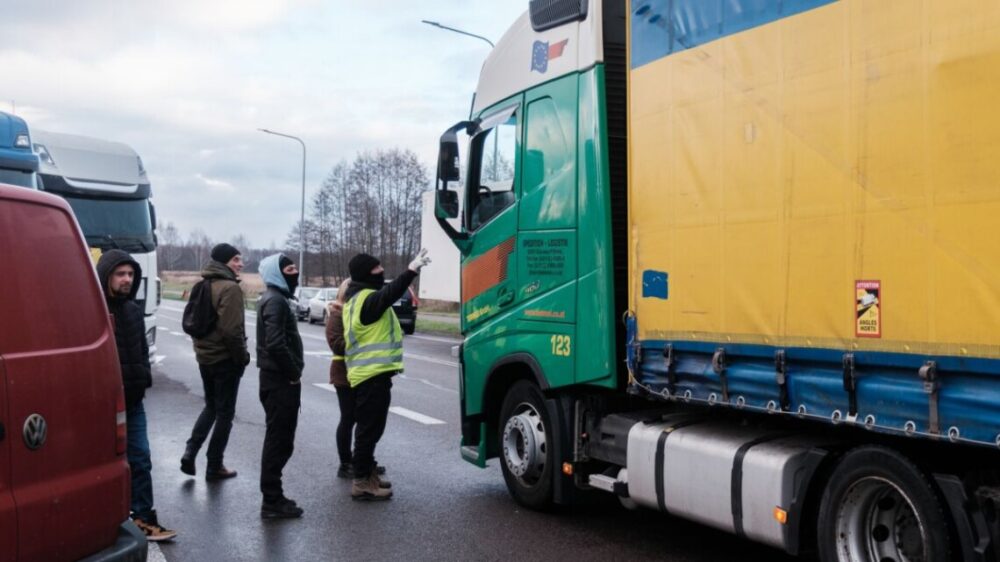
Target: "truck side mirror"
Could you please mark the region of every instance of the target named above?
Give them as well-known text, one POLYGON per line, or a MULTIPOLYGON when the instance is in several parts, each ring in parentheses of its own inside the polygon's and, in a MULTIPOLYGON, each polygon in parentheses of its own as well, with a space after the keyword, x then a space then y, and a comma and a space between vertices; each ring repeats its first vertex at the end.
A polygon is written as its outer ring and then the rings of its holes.
POLYGON ((443 219, 450 219, 458 217, 459 209, 459 201, 457 191, 453 190, 436 190, 435 211, 435 217, 443 219))
MULTIPOLYGON (((439 151, 438 174, 439 180, 446 182, 451 181, 456 181, 460 178, 459 161, 459 153, 457 140, 446 140, 442 139, 439 151)), ((451 137, 454 139, 454 133, 451 137)))

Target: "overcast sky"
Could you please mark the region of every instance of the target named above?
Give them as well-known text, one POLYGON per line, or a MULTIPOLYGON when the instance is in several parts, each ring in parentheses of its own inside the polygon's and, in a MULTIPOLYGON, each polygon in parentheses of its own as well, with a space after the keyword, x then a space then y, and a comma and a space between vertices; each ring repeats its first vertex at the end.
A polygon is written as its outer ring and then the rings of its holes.
POLYGON ((353 158, 359 150, 399 147, 417 152, 431 176, 438 136, 447 126, 466 117, 482 61, 490 50, 487 43, 420 23, 424 18, 496 39, 527 8, 528 0, 350 0, 3 0, 0 33, 0 108, 23 116, 31 127, 126 142, 140 154, 150 175, 160 223, 173 222, 185 236, 199 227, 215 240, 228 240, 242 233, 256 246, 281 245, 299 215, 302 151, 296 142, 258 132, 256 128, 268 128, 302 137, 308 147, 307 199, 335 163, 353 158))

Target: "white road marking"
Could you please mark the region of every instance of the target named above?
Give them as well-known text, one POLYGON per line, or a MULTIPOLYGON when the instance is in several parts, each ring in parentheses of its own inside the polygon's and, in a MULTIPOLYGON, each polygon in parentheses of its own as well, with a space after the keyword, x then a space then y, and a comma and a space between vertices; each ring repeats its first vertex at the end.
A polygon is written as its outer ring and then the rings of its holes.
POLYGON ((168 332, 172 335, 179 336, 184 337, 186 334, 182 332, 173 331, 168 332))
POLYGON ((396 377, 408 380, 416 381, 440 390, 446 391, 451 393, 458 394, 458 391, 450 388, 445 387, 422 378, 417 377, 413 377, 403 374, 401 374, 396 377))
MULTIPOLYGON (((446 422, 408 409, 396 406, 392 406, 388 410, 393 413, 420 423, 427 425, 439 425, 446 424, 446 422)), ((336 392, 335 386, 327 383, 312 383, 316 387, 331 392, 336 392)))
POLYGON ((408 358, 453 367, 457 367, 460 365, 456 362, 444 360, 429 356, 415 354, 409 353, 404 352, 404 358, 408 358))
POLYGON ((310 356, 325 357, 332 357, 332 353, 327 351, 304 351, 304 355, 310 356))
POLYGON ((164 331, 169 331, 169 329, 164 326, 157 326, 157 329, 164 331))
POLYGON ((157 365, 163 361, 166 357, 167 356, 161 355, 156 355, 154 356, 153 365, 157 365))
POLYGON ((166 559, 161 550, 158 544, 154 542, 148 542, 147 559, 148 562, 166 562, 166 559))
POLYGON ((446 422, 408 409, 396 406, 390 406, 389 411, 393 413, 420 423, 427 425, 436 425, 445 424, 446 422))

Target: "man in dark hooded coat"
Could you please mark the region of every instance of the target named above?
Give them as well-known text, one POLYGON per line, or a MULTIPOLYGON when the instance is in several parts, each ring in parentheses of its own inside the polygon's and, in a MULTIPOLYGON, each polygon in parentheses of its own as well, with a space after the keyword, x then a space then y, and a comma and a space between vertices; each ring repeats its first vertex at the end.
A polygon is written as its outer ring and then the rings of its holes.
POLYGON ((148 346, 145 335, 144 312, 135 299, 142 276, 140 265, 127 253, 116 249, 103 253, 96 267, 109 310, 114 317, 115 338, 120 362, 126 405, 127 457, 131 473, 131 508, 133 520, 150 541, 163 541, 173 539, 178 533, 160 526, 153 506, 153 489, 151 475, 152 463, 147 431, 147 424, 143 401, 145 390, 152 385, 148 346))

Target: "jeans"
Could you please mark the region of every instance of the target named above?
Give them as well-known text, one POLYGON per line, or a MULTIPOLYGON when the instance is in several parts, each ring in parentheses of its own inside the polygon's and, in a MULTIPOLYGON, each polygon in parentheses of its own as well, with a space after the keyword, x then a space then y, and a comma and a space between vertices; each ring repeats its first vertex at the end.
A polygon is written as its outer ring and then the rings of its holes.
POLYGON ((348 386, 339 386, 335 388, 338 400, 340 412, 340 419, 336 431, 336 443, 341 464, 350 464, 352 461, 351 442, 356 421, 355 417, 356 401, 354 389, 348 386))
POLYGON ((391 392, 392 382, 390 373, 384 373, 367 380, 353 388, 355 395, 355 416, 356 422, 353 464, 355 478, 362 479, 370 475, 375 466, 374 454, 376 446, 384 432, 391 400, 391 392))
POLYGON ((265 502, 272 503, 284 497, 282 483, 282 472, 294 449, 294 440, 301 399, 301 384, 286 384, 278 387, 260 391, 260 400, 265 410, 266 428, 262 454, 260 486, 265 502))
POLYGON ((232 428, 238 392, 244 368, 236 365, 231 359, 211 365, 199 365, 205 396, 205 406, 196 421, 190 437, 187 442, 185 456, 194 458, 212 430, 207 452, 208 472, 216 471, 222 467, 224 454, 232 428))
POLYGON ((152 464, 150 448, 147 433, 147 420, 143 404, 141 400, 126 411, 127 445, 127 458, 131 474, 131 509, 133 517, 146 520, 152 519, 153 514, 153 491, 151 475, 152 464))

